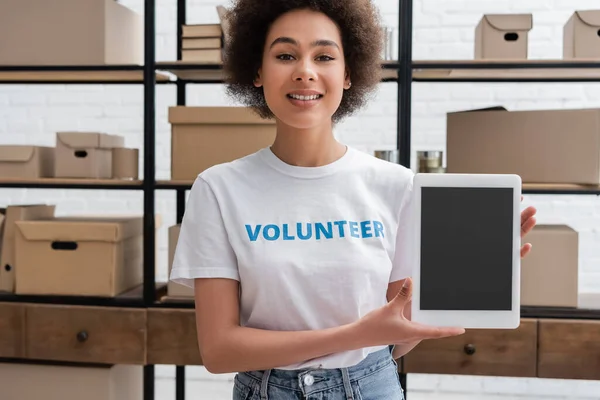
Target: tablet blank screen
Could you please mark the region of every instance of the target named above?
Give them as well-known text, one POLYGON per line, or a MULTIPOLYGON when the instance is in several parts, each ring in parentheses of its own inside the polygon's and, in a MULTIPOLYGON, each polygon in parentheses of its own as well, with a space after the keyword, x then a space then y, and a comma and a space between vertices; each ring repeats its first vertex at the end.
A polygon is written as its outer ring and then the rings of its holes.
POLYGON ((513 208, 513 188, 464 188, 424 187, 421 190, 421 266, 420 307, 424 310, 512 310, 513 208))

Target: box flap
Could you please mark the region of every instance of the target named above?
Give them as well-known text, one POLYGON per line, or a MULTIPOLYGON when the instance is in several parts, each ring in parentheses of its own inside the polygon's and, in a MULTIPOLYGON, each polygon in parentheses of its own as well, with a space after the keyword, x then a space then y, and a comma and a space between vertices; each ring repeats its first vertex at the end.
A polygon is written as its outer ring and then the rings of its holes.
POLYGON ((82 149, 97 148, 110 149, 116 147, 124 147, 124 138, 121 136, 97 132, 57 132, 57 142, 59 142, 65 146, 74 149, 82 149))
POLYGON ((52 220, 36 221, 19 221, 15 223, 27 241, 50 241, 73 242, 91 241, 100 242, 118 242, 132 236, 143 234, 143 217, 113 217, 109 218, 101 217, 59 217, 52 220))
POLYGON ((0 162, 27 162, 32 159, 35 152, 35 146, 19 145, 2 145, 0 148, 0 162))
POLYGON ((488 14, 483 16, 487 21, 489 25, 500 31, 528 31, 532 29, 533 23, 533 18, 532 14, 488 14))
POLYGON ((600 29, 600 10, 587 10, 583 11, 576 11, 576 13, 580 20, 584 23, 590 26, 595 27, 599 27, 600 29))
POLYGON ((276 122, 270 119, 268 120, 263 119, 248 107, 212 107, 190 106, 173 106, 169 108, 169 123, 184 124, 265 124, 271 125, 276 122))

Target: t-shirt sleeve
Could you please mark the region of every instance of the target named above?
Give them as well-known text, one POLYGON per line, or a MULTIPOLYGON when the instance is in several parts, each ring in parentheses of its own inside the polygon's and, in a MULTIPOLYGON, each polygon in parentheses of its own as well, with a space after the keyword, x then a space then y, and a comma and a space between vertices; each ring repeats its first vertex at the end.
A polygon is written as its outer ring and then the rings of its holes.
POLYGON ((222 211, 215 195, 210 186, 202 177, 198 177, 192 186, 183 219, 181 223, 180 232, 174 256, 170 277, 171 281, 194 288, 194 278, 226 278, 239 280, 239 276, 236 256, 230 243, 222 217, 222 211))
POLYGON ((401 280, 411 276, 412 274, 416 251, 414 238, 415 238, 414 230, 415 224, 415 211, 413 191, 413 183, 414 175, 411 175, 410 180, 407 184, 404 193, 401 207, 399 213, 399 218, 392 269, 390 277, 390 282, 401 280))

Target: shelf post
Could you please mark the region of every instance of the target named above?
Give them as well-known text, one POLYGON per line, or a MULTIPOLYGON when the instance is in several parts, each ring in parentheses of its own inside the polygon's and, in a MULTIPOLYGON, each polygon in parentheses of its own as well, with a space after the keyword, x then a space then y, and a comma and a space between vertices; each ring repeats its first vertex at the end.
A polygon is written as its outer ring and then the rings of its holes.
POLYGON ((398 62, 399 60, 398 75, 397 128, 397 146, 399 153, 399 163, 410 169, 411 159, 411 100, 412 93, 411 89, 412 79, 412 0, 399 0, 399 15, 398 62))

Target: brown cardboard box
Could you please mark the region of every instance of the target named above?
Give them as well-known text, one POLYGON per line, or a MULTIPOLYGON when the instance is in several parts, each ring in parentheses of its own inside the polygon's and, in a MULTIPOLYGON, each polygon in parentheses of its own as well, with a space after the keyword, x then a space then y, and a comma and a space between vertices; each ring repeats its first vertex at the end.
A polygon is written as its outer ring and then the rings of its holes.
POLYGON ((483 16, 476 28, 475 35, 475 59, 528 59, 528 35, 533 25, 533 18, 531 14, 489 14, 483 16))
POLYGON ((46 220, 54 218, 55 210, 55 205, 33 204, 31 205, 9 205, 4 212, 4 228, 2 238, 2 249, 0 257, 0 291, 14 292, 15 288, 15 277, 17 265, 15 250, 16 222, 21 221, 46 220))
POLYGON ((0 399, 5 400, 73 400, 77 399, 96 400, 143 400, 143 367, 132 365, 98 366, 68 366, 4 363, 0 363, 0 399))
POLYGON ((573 307, 578 307, 578 254, 579 248, 577 232, 568 226, 564 225, 538 225, 527 235, 527 242, 532 243, 532 251, 522 260, 521 271, 521 304, 526 306, 573 307))
POLYGON ((138 179, 139 173, 139 149, 118 147, 112 149, 112 178, 117 179, 138 179))
POLYGON ((54 148, 44 146, 22 145, 0 145, 0 177, 5 178, 28 179, 52 177, 54 174, 54 148))
POLYGON ((189 181, 195 179, 199 173, 214 165, 231 161, 253 153, 272 144, 275 138, 276 128, 273 120, 263 120, 246 107, 200 107, 176 106, 169 108, 169 120, 172 130, 171 179, 189 181))
POLYGON ((111 135, 103 133, 89 132, 57 132, 56 137, 55 170, 55 177, 60 178, 102 178, 107 179, 112 178, 112 152, 113 148, 124 146, 124 137, 117 135, 111 135))
POLYGON ((518 174, 524 183, 547 183, 586 184, 596 185, 600 183, 600 109, 511 111, 499 108, 447 113, 447 173, 465 173, 518 174))
POLYGON ((585 59, 600 58, 600 10, 588 10, 584 11, 577 11, 572 15, 564 26, 563 31, 563 58, 568 59, 575 59, 580 58, 585 59))
POLYGON ((143 17, 115 0, 1 0, 0 5, 0 64, 17 65, 66 65, 143 64, 143 17))
POLYGON ((47 221, 17 221, 16 246, 16 258, 18 266, 16 273, 16 294, 54 295, 76 295, 113 297, 141 284, 143 280, 143 217, 62 217, 47 221))
MULTIPOLYGON (((169 227, 168 234, 168 275, 170 276, 172 268, 173 261, 181 226, 180 224, 169 227)), ((170 279, 167 284, 167 288, 168 296, 175 297, 187 297, 194 298, 194 289, 171 281, 170 279)))

